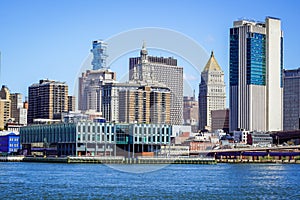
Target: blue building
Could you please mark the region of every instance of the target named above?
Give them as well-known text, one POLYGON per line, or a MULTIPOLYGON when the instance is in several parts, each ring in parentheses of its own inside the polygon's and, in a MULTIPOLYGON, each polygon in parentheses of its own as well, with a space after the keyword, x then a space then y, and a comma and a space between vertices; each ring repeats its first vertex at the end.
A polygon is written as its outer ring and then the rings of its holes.
POLYGON ((283 119, 282 108, 282 81, 283 59, 283 34, 281 30, 281 20, 276 18, 267 17, 265 22, 257 22, 250 20, 243 20, 235 21, 233 26, 230 30, 230 107, 230 131, 241 129, 252 131, 254 130, 263 131, 271 131, 282 130, 283 119))
POLYGON ((10 133, 5 135, 1 135, 0 138, 0 153, 3 154, 15 154, 21 149, 20 142, 20 136, 12 132, 10 133))

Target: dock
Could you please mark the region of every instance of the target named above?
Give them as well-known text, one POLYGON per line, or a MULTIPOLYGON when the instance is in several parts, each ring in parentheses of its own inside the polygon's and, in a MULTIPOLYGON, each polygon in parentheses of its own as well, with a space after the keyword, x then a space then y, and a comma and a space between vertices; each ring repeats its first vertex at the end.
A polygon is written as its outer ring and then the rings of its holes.
POLYGON ((82 163, 105 164, 215 164, 219 163, 242 164, 250 164, 254 163, 259 164, 267 163, 280 164, 300 164, 300 159, 277 159, 271 158, 267 159, 253 159, 250 156, 248 159, 230 158, 218 158, 216 159, 212 157, 143 157, 129 158, 120 156, 110 157, 78 157, 74 156, 60 157, 35 157, 13 156, 0 157, 0 162, 32 162, 55 163, 78 164, 82 163))
POLYGON ((33 162, 56 163, 66 163, 70 164, 77 163, 83 163, 106 164, 216 164, 216 160, 213 158, 203 158, 195 157, 197 158, 183 157, 144 157, 128 158, 120 156, 110 157, 77 157, 73 156, 61 157, 27 157, 21 156, 23 157, 17 156, 19 157, 10 156, 12 157, 0 157, 0 161, 5 162, 33 162))
POLYGON ((24 158, 24 156, 4 156, 0 157, 0 162, 22 162, 24 158))

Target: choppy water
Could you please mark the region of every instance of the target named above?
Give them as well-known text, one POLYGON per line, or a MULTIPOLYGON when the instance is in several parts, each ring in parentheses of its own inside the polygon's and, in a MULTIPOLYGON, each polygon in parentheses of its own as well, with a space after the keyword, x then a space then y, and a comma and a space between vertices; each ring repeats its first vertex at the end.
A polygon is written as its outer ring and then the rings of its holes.
POLYGON ((300 178, 300 165, 260 164, 228 164, 206 165, 170 165, 154 171, 158 166, 151 166, 151 170, 145 165, 132 165, 116 166, 120 168, 124 167, 123 172, 107 166, 96 164, 59 164, 37 163, 0 163, 0 199, 300 199, 300 192, 299 188, 300 178), (142 171, 153 171, 145 173, 133 173, 125 172, 130 168, 131 171, 143 172, 142 171))

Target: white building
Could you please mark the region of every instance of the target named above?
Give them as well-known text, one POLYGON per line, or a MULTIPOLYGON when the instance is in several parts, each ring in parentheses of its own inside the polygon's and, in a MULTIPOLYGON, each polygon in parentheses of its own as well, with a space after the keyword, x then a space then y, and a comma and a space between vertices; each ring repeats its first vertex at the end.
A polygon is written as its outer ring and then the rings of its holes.
POLYGON ((82 73, 82 75, 79 79, 79 87, 78 104, 79 110, 85 111, 88 110, 94 110, 98 112, 102 112, 101 106, 102 104, 103 86, 106 84, 112 83, 116 82, 116 74, 110 70, 108 69, 100 69, 98 70, 88 70, 84 73, 82 73))
POLYGON ((283 58, 283 50, 282 46, 283 40, 283 34, 281 30, 281 21, 276 18, 267 17, 265 22, 255 22, 246 20, 234 21, 234 27, 230 29, 230 131, 239 129, 269 131, 273 131, 282 130, 282 80, 283 58))
POLYGON ((210 58, 201 74, 201 82, 199 85, 199 128, 201 130, 206 129, 211 130, 211 110, 222 110, 226 108, 226 94, 224 78, 224 73, 214 57, 213 51, 210 58))

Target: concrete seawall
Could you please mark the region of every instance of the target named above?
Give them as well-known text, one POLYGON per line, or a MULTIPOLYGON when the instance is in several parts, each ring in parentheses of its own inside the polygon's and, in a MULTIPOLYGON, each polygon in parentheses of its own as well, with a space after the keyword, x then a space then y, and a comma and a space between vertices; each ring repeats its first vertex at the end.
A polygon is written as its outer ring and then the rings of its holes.
POLYGON ((57 163, 70 163, 68 164, 77 163, 83 163, 106 164, 207 164, 228 163, 233 164, 252 163, 263 164, 263 163, 286 164, 300 164, 300 160, 288 159, 283 160, 265 159, 258 160, 244 159, 225 159, 203 158, 180 158, 182 157, 177 158, 155 157, 146 157, 130 158, 126 158, 121 156, 111 157, 74 157, 70 156, 66 157, 35 157, 13 156, 8 156, 4 157, 0 157, 0 162, 34 162, 57 163))
POLYGON ((26 162, 38 162, 59 163, 85 163, 106 164, 216 164, 216 160, 213 158, 165 158, 143 157, 134 158, 116 157, 73 157, 69 156, 67 157, 61 157, 63 158, 57 157, 26 157, 21 161, 26 162))
POLYGON ((0 157, 0 162, 19 162, 23 161, 24 157, 25 156, 2 156, 4 157, 0 157))

